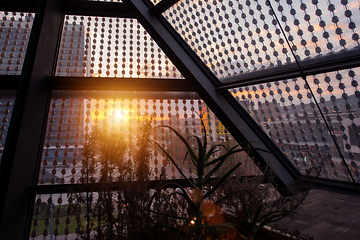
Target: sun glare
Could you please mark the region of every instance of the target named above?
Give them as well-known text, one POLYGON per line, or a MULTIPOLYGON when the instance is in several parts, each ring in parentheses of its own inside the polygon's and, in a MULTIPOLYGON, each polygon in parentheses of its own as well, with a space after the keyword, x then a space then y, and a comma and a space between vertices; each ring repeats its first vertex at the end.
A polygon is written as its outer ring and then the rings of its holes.
POLYGON ((118 110, 113 110, 112 114, 115 116, 116 116, 116 118, 123 120, 128 120, 129 118, 127 114, 128 114, 128 111, 118 110))
POLYGON ((129 110, 120 107, 120 103, 118 107, 116 105, 117 105, 116 102, 109 102, 105 103, 105 101, 99 101, 99 103, 98 108, 94 109, 92 109, 91 113, 91 117, 94 125, 98 122, 107 121, 112 125, 113 124, 118 124, 127 123, 130 119, 131 114, 129 110), (116 107, 113 108, 109 110, 105 105, 110 106, 116 106, 116 107))

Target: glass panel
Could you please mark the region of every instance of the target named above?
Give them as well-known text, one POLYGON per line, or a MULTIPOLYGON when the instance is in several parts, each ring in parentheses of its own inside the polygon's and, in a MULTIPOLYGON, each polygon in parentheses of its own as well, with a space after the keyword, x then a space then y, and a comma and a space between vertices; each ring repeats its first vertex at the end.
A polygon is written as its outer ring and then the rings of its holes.
POLYGON ((351 181, 349 173, 341 160, 343 156, 355 180, 359 182, 360 146, 360 117, 360 94, 358 90, 358 84, 355 76, 360 73, 360 68, 350 70, 345 70, 310 76, 307 79, 314 94, 314 99, 306 82, 302 79, 294 79, 231 89, 230 91, 239 102, 274 141, 299 171, 304 174, 311 169, 324 165, 320 177, 347 181, 351 181), (332 140, 331 131, 337 144, 332 140), (320 114, 324 115, 327 125, 320 114), (316 107, 318 102, 321 111, 316 107))
POLYGON ((327 1, 302 1, 298 0, 290 1, 281 0, 273 1, 260 1, 251 1, 217 0, 219 1, 200 0, 195 2, 187 0, 182 0, 164 12, 164 16, 174 28, 215 75, 222 81, 232 76, 291 63, 295 60, 286 42, 287 37, 292 48, 300 60, 341 51, 350 50, 359 46, 359 35, 356 31, 356 26, 360 21, 356 14, 359 7, 358 3, 345 1, 334 3, 327 1), (276 17, 281 21, 281 27, 277 22, 276 17), (282 29, 286 32, 286 38, 282 33, 282 29), (271 8, 272 6, 275 10, 275 15, 271 8))
MULTIPOLYGON (((116 189, 111 189, 106 186, 98 192, 90 192, 44 195, 37 195, 35 200, 30 233, 30 239, 41 239, 48 240, 52 234, 57 240, 74 239, 155 239, 150 237, 151 229, 165 222, 169 225, 175 223, 174 218, 169 216, 179 216, 191 219, 191 208, 182 196, 176 195, 171 198, 171 206, 163 199, 165 194, 178 191, 179 188, 165 188, 162 195, 152 199, 155 192, 154 188, 150 188, 146 181, 139 185, 131 182, 124 185, 116 185, 116 189), (148 211, 150 206, 153 211, 148 211), (91 238, 86 238, 89 233, 91 238)), ((257 207, 258 201, 262 204, 271 204, 275 199, 279 199, 280 195, 271 184, 259 184, 259 180, 253 179, 247 182, 241 182, 229 179, 223 188, 219 188, 210 200, 204 200, 204 204, 224 198, 224 192, 233 191, 235 193, 227 197, 227 201, 216 206, 220 214, 210 215, 210 219, 223 224, 224 219, 225 214, 240 221, 247 210, 256 208, 249 204, 249 201, 257 207), (237 193, 234 191, 242 189, 237 193), (239 206, 239 202, 244 203, 239 206), (242 205, 247 205, 245 209, 242 205)), ((194 191, 190 188, 183 188, 192 197, 194 191)), ((183 222, 177 222, 178 226, 183 222)))
POLYGON ((360 19, 356 15, 359 11, 359 3, 344 1, 337 1, 307 0, 305 1, 274 1, 272 6, 281 23, 282 27, 286 31, 286 36, 290 41, 292 48, 300 59, 304 59, 319 56, 324 54, 338 52, 342 50, 349 50, 359 46, 359 36, 355 26, 360 24, 360 19))
POLYGON ((0 75, 20 75, 22 68, 27 46, 34 17, 35 14, 31 13, 27 13, 13 12, 12 13, 0 11, 0 18, 1 16, 0 25, 0 75))
MULTIPOLYGON (((84 232, 84 227, 86 230, 86 211, 87 207, 85 203, 78 202, 76 196, 80 196, 80 194, 47 194, 43 195, 37 195, 35 200, 31 228, 29 239, 50 239, 50 235, 56 239, 85 239, 81 237, 84 232)), ((95 197, 93 203, 98 199, 95 197)), ((92 196, 95 196, 92 192, 92 196)))
POLYGON ((0 117, 1 121, 0 128, 0 162, 1 164, 1 160, 7 135, 9 123, 10 123, 12 112, 15 99, 15 94, 17 94, 13 91, 9 91, 7 92, 1 91, 0 94, 0 117))
MULTIPOLYGON (((140 147, 145 143, 139 143, 139 135, 143 123, 149 121, 152 127, 163 125, 169 125, 187 138, 194 135, 202 138, 204 129, 200 123, 200 115, 203 119, 208 139, 210 145, 222 143, 228 147, 235 146, 236 142, 220 122, 198 96, 192 93, 147 93, 125 92, 64 92, 59 92, 57 97, 53 97, 50 109, 39 177, 39 184, 56 184, 94 182, 102 182, 96 169, 91 170, 91 178, 83 175, 88 171, 83 160, 87 153, 89 142, 94 135, 104 139, 115 138, 112 142, 118 146, 125 146, 122 153, 117 158, 116 162, 124 161, 135 169, 137 159, 139 155, 140 147), (97 136, 96 129, 101 132, 97 136)), ((150 128, 149 133, 149 150, 147 158, 149 157, 150 179, 177 179, 182 177, 173 165, 168 162, 166 156, 154 142, 158 143, 172 155, 179 159, 179 164, 187 177, 193 177, 193 164, 188 161, 182 162, 186 152, 180 140, 166 128, 150 128)), ((240 158, 244 161, 241 170, 241 175, 257 175, 261 173, 244 152, 239 152, 230 162, 240 158)), ((104 155, 110 144, 98 149, 99 156, 104 155)), ((114 165, 116 169, 114 179, 123 167, 114 165)), ((96 144, 103 144, 96 140, 96 144)))
MULTIPOLYGON (((317 76, 308 77, 309 83, 315 94, 317 100, 333 134, 339 146, 341 153, 345 159, 347 165, 355 180, 359 181, 360 179, 359 169, 360 161, 360 104, 360 95, 357 78, 360 74, 360 68, 351 69, 315 75, 317 76)), ((346 167, 340 160, 341 155, 339 156, 334 150, 334 160, 338 167, 338 170, 333 174, 346 175, 342 177, 338 176, 340 180, 345 180, 350 181, 350 177, 346 167)))
POLYGON ((109 77, 125 77, 148 78, 182 78, 181 74, 140 24, 137 20, 131 19, 102 17, 66 16, 62 36, 56 73, 57 76, 109 77))

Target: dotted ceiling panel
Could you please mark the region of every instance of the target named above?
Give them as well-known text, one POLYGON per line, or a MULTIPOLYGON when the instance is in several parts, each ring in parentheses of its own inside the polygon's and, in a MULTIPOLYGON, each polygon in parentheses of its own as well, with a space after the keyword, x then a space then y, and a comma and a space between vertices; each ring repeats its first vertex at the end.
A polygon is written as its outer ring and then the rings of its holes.
POLYGON ((102 17, 66 16, 63 31, 56 73, 57 76, 109 77, 159 78, 182 78, 181 74, 153 40, 144 29, 137 20, 131 19, 102 17))
POLYGON ((10 122, 14 103, 15 99, 15 92, 10 92, 6 93, 1 91, 0 96, 0 117, 1 121, 0 126, 0 163, 6 139, 8 131, 8 127, 10 122))
POLYGON ((0 11, 0 18, 1 16, 0 25, 0 75, 20 75, 22 68, 25 55, 30 34, 34 16, 35 15, 31 13, 27 13, 13 12, 12 13, 0 11))
MULTIPOLYGON (((203 118, 207 132, 208 140, 210 144, 222 143, 229 146, 234 146, 236 142, 202 100, 189 98, 127 98, 122 99, 119 92, 116 98, 83 98, 79 97, 53 98, 50 109, 39 177, 39 184, 48 184, 83 183, 86 170, 83 160, 85 147, 96 127, 104 133, 110 134, 121 134, 127 146, 123 156, 130 165, 134 164, 137 154, 137 146, 136 142, 139 127, 144 118, 151 119, 152 127, 160 125, 170 125, 186 137, 195 135, 201 137, 204 129, 201 125, 199 115, 203 118)), ((166 129, 162 128, 152 128, 151 133, 151 137, 154 141, 158 142, 175 157, 188 176, 192 176, 193 169, 189 161, 182 163, 186 152, 178 138, 166 129)), ((166 157, 155 144, 151 144, 151 179, 159 179, 163 170, 167 179, 176 179, 181 177, 173 165, 167 163, 166 157)), ((244 152, 235 156, 244 160, 242 174, 252 175, 261 173, 244 152)), ((99 174, 94 170, 89 181, 94 182, 100 181, 99 174)), ((114 165, 114 176, 120 171, 119 166, 114 165)), ((117 142, 114 135, 111 142, 117 142)), ((105 96, 110 96, 108 91, 105 96)), ((110 142, 104 141, 109 146, 110 142)), ((104 156, 100 154, 99 159, 104 156)))
POLYGON ((343 156, 349 169, 356 181, 360 182, 359 166, 360 162, 360 95, 358 81, 358 75, 360 75, 360 68, 338 71, 308 77, 309 87, 303 79, 294 79, 231 89, 230 91, 240 104, 245 107, 252 117, 275 142, 299 171, 304 174, 312 168, 324 166, 320 177, 347 181, 351 180, 349 173, 342 160, 343 156), (318 103, 329 127, 329 131, 315 103, 318 103), (315 100, 312 96, 310 88, 314 92, 315 100), (334 144, 330 131, 337 143, 334 144))
POLYGON ((251 1, 227 0, 202 0, 196 1, 182 0, 164 12, 164 16, 181 36, 220 80, 236 75, 290 63, 295 61, 286 41, 287 38, 297 58, 301 60, 352 49, 359 46, 359 35, 356 30, 356 25, 360 24, 360 7, 358 1, 330 1, 306 0, 302 1, 294 0, 274 0, 269 2, 264 0, 251 1), (281 33, 283 28, 285 36, 281 33))

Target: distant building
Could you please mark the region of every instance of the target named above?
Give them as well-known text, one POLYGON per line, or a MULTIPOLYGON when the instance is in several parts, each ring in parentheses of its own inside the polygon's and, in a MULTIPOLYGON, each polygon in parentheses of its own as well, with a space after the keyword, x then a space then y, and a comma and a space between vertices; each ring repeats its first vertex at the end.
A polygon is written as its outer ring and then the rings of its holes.
POLYGON ((64 30, 62 34, 62 39, 59 54, 57 65, 57 69, 56 76, 76 76, 81 77, 90 76, 90 59, 86 56, 92 56, 88 53, 92 50, 87 48, 90 41, 90 33, 86 33, 84 26, 80 25, 69 25, 64 27, 64 30))
POLYGON ((0 75, 21 75, 22 67, 25 55, 30 34, 33 21, 32 13, 29 13, 24 19, 17 16, 11 16, 9 15, 3 16, 3 19, 11 19, 11 21, 2 22, 0 28, 0 75))
POLYGON ((50 107, 47 128, 47 133, 45 137, 43 154, 42 157, 42 161, 46 161, 45 169, 41 169, 39 179, 40 183, 45 183, 53 181, 64 181, 63 177, 72 177, 71 169, 74 159, 77 163, 81 155, 82 147, 84 143, 85 122, 84 103, 84 99, 74 99, 53 99, 50 107), (66 168, 66 173, 61 173, 61 169, 63 169, 66 168), (56 170, 57 164, 60 167, 56 170), (51 171, 52 175, 47 174, 51 171), (51 178, 48 176, 54 176, 51 178))
MULTIPOLYGON (((50 107, 49 114, 47 134, 45 137, 42 160, 47 162, 46 168, 40 171, 39 179, 40 183, 56 182, 60 181, 69 182, 63 178, 70 178, 74 175, 71 171, 78 173, 82 165, 77 163, 77 168, 72 171, 73 163, 78 162, 81 156, 82 149, 84 142, 86 109, 85 108, 85 100, 77 98, 67 98, 53 100, 50 107), (61 169, 65 169, 67 172, 61 172, 61 169), (57 164, 60 167, 56 168, 57 164)), ((86 42, 90 41, 90 35, 86 33, 83 25, 69 25, 64 27, 62 34, 62 39, 57 64, 58 65, 56 75, 59 76, 74 76, 81 77, 90 76, 88 72, 90 68, 89 61, 86 57, 86 42)))

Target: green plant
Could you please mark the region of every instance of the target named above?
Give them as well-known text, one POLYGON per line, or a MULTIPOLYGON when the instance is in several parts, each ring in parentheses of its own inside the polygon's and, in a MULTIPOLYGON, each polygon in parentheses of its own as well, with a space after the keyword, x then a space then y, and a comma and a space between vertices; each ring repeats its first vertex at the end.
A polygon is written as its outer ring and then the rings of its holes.
POLYGON ((151 223, 150 214, 146 209, 150 196, 150 191, 148 185, 151 175, 150 163, 152 158, 151 125, 152 119, 144 117, 138 121, 134 144, 128 136, 118 129, 110 128, 106 125, 101 128, 98 126, 94 126, 84 145, 82 154, 83 158, 83 167, 81 183, 89 183, 81 186, 88 189, 82 193, 75 194, 73 206, 86 208, 85 216, 87 223, 85 227, 78 223, 82 239, 141 239, 144 234, 145 229, 149 228, 151 223), (89 191, 94 183, 101 183, 101 190, 89 191))
POLYGON ((169 160, 176 168, 184 179, 186 179, 192 189, 191 192, 179 185, 176 186, 179 191, 168 191, 163 194, 163 200, 160 200, 161 191, 167 188, 169 184, 162 186, 153 196, 150 202, 149 210, 157 214, 166 216, 174 223, 171 225, 162 223, 155 225, 152 229, 158 231, 163 231, 162 236, 168 232, 175 233, 179 239, 218 239, 221 235, 228 234, 225 229, 230 230, 241 236, 236 227, 236 225, 222 220, 222 213, 220 205, 238 191, 232 191, 222 196, 214 202, 213 199, 216 199, 217 191, 241 164, 240 160, 236 163, 219 178, 213 179, 212 177, 218 173, 229 157, 240 152, 252 150, 262 150, 256 149, 250 146, 241 148, 239 144, 229 148, 222 144, 218 144, 208 147, 207 133, 203 120, 201 122, 204 132, 202 137, 203 141, 197 136, 193 136, 186 140, 180 133, 170 126, 159 126, 167 128, 177 136, 185 146, 187 151, 183 159, 184 163, 188 156, 197 171, 197 178, 188 178, 180 168, 178 162, 166 149, 162 147, 160 143, 156 143, 169 160), (171 205, 172 202, 176 201, 178 196, 184 200, 188 207, 187 212, 173 209, 172 213, 169 214, 164 212, 155 211, 154 207, 157 203, 153 204, 153 201, 171 205), (191 142, 192 138, 195 141, 194 148, 191 142), (213 180, 212 186, 207 184, 213 180))
POLYGON ((274 222, 276 222, 280 219, 291 214, 291 211, 263 211, 264 205, 260 204, 254 214, 248 207, 247 211, 248 215, 248 222, 246 223, 238 224, 239 231, 243 239, 249 240, 253 240, 258 239, 258 240, 269 239, 284 239, 280 235, 271 234, 257 238, 258 233, 264 229, 264 227, 274 222))
MULTIPOLYGON (((291 208, 284 207, 288 202, 281 198, 275 203, 269 204, 266 192, 263 188, 263 176, 240 184, 234 175, 241 175, 240 170, 242 163, 237 154, 243 152, 258 150, 245 143, 242 148, 238 145, 231 147, 227 143, 210 146, 204 122, 201 121, 203 132, 202 137, 195 136, 185 139, 180 133, 170 126, 159 126, 169 129, 185 147, 184 158, 178 159, 173 156, 168 145, 161 143, 155 143, 187 182, 189 188, 174 184, 166 184, 151 191, 149 185, 151 175, 152 145, 151 134, 154 129, 151 128, 151 119, 143 118, 139 123, 136 139, 136 144, 132 144, 120 131, 111 131, 94 127, 90 136, 84 145, 83 158, 83 168, 81 182, 90 184, 100 182, 103 187, 100 191, 93 192, 87 190, 74 198, 75 209, 86 208, 86 230, 82 224, 81 215, 78 210, 76 217, 78 224, 76 231, 82 233, 82 237, 88 239, 90 235, 95 239, 243 239, 255 240, 269 237, 261 235, 262 227, 292 212, 291 208), (181 163, 190 161, 196 171, 196 175, 187 175, 182 169, 181 163)), ((166 166, 164 166, 159 180, 164 179, 166 166)))

